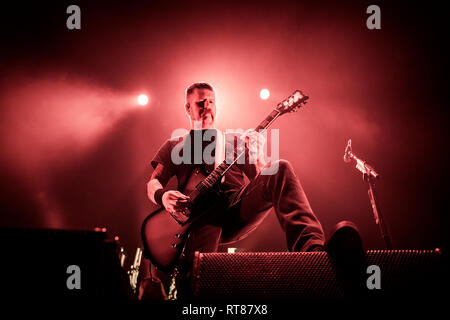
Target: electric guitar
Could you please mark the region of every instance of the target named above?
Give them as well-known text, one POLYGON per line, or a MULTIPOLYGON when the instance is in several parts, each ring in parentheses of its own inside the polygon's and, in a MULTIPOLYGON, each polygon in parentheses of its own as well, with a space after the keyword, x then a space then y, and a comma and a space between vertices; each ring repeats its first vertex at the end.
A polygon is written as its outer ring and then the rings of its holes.
MULTIPOLYGON (((224 203, 217 194, 217 186, 226 172, 245 154, 245 150, 235 157, 234 161, 230 163, 225 160, 208 175, 206 176, 198 170, 194 170, 194 174, 192 174, 181 192, 188 195, 191 200, 186 212, 180 220, 180 215, 174 216, 163 207, 149 214, 142 223, 141 233, 144 251, 144 257, 148 258, 159 270, 169 273, 173 271, 181 254, 191 229, 201 218, 204 218, 220 211, 224 203)), ((279 103, 275 109, 254 129, 258 132, 263 132, 280 116, 287 113, 296 111, 305 104, 309 97, 304 95, 300 90, 296 90, 293 94, 283 101, 279 103)))

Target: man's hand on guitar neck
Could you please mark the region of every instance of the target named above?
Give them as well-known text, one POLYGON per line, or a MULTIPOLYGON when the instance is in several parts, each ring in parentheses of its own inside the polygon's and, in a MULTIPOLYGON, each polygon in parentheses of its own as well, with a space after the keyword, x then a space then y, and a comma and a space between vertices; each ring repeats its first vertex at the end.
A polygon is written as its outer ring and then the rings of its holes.
POLYGON ((263 148, 266 140, 263 134, 251 129, 249 129, 242 134, 240 138, 245 141, 245 145, 248 153, 246 156, 251 164, 255 164, 258 174, 265 165, 264 150, 263 148))

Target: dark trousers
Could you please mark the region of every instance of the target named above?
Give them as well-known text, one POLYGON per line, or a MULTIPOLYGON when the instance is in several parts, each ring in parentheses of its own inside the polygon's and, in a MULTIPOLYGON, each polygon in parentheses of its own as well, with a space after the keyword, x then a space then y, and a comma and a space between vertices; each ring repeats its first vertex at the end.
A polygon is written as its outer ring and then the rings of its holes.
POLYGON ((323 246, 325 239, 321 225, 311 208, 304 191, 290 163, 281 159, 278 163, 278 171, 274 174, 266 175, 262 173, 269 168, 262 169, 261 173, 231 196, 229 206, 219 223, 202 224, 192 230, 185 248, 184 270, 183 274, 189 278, 195 251, 204 252, 216 252, 220 243, 229 243, 243 239, 260 224, 267 215, 270 209, 274 208, 280 224, 286 235, 287 246, 289 251, 308 251, 317 246, 323 246))

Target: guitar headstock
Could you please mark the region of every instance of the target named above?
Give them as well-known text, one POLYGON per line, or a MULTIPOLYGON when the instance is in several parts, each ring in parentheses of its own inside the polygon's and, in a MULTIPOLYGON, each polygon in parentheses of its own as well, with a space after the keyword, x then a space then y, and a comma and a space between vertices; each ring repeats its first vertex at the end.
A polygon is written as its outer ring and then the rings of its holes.
POLYGON ((276 108, 280 113, 280 114, 284 114, 289 112, 293 112, 298 111, 296 110, 304 105, 302 104, 306 104, 306 100, 310 98, 309 97, 303 94, 300 90, 296 90, 293 94, 283 101, 278 104, 276 108))

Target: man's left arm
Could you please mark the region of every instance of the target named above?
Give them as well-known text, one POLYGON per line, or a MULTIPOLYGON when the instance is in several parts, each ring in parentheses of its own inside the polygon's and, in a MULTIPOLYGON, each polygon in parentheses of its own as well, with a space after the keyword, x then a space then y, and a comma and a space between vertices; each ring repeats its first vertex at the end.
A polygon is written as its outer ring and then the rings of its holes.
POLYGON ((241 168, 247 177, 251 180, 255 178, 266 164, 264 155, 264 151, 265 137, 260 133, 253 130, 248 130, 243 133, 240 139, 245 142, 245 164, 241 168))

